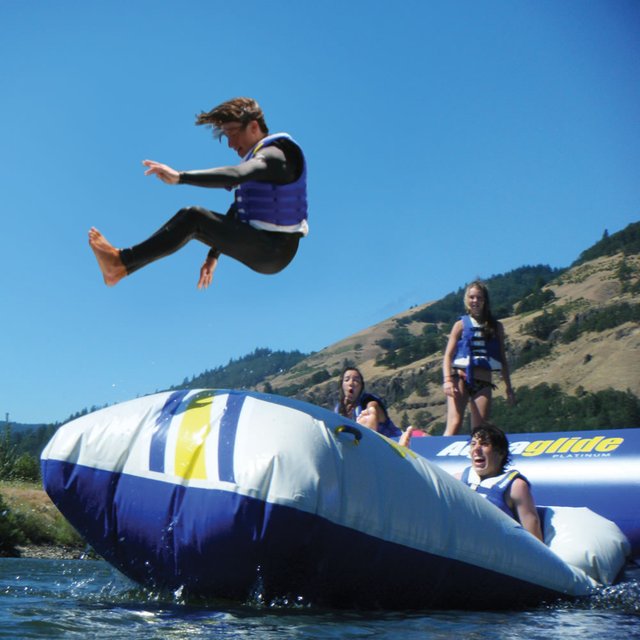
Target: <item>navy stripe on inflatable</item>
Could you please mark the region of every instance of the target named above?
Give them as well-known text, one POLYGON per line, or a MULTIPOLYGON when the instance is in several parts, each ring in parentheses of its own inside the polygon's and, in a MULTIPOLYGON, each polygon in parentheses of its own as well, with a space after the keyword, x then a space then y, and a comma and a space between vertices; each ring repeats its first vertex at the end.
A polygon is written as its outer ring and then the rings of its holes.
POLYGON ((228 397, 224 413, 220 421, 218 449, 218 461, 219 479, 222 481, 235 482, 235 477, 233 465, 236 436, 239 416, 245 400, 246 394, 240 394, 230 393, 228 397))
POLYGON ((250 598, 252 593, 261 592, 267 602, 278 597, 302 597, 304 601, 321 606, 367 608, 508 608, 558 598, 559 592, 476 566, 391 543, 291 507, 272 504, 228 491, 200 489, 90 468, 50 459, 43 461, 43 476, 48 479, 47 490, 68 519, 105 559, 137 583, 174 590, 183 585, 189 595, 243 599, 250 598), (101 508, 108 498, 113 508, 101 508), (143 496, 145 501, 131 500, 131 496, 143 496))
POLYGON ((185 397, 189 392, 189 390, 180 390, 171 394, 162 409, 157 419, 156 424, 151 440, 149 456, 149 470, 164 473, 165 469, 165 459, 166 443, 169 427, 172 419, 185 397))

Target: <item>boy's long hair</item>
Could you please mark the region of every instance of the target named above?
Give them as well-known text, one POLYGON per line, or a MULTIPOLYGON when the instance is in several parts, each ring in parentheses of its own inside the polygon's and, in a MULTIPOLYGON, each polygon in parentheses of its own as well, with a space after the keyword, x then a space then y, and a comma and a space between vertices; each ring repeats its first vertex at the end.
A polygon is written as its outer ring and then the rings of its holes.
POLYGON ((244 126, 255 120, 264 134, 268 134, 269 130, 266 124, 263 112, 256 100, 245 97, 238 97, 227 101, 215 107, 209 111, 200 113, 196 118, 196 125, 204 125, 213 126, 215 136, 222 125, 226 123, 233 123, 237 122, 244 126))

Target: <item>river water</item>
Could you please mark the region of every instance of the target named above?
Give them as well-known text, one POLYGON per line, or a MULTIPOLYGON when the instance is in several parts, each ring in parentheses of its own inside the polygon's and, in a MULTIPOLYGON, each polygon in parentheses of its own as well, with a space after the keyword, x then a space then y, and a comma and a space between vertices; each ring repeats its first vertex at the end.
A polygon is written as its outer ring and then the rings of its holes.
POLYGON ((476 639, 509 640, 518 638, 548 640, 561 639, 588 640, 640 638, 640 582, 637 570, 627 575, 626 582, 605 589, 598 595, 581 602, 559 602, 527 610, 499 612, 436 611, 378 612, 327 610, 287 603, 265 604, 257 596, 255 602, 241 604, 221 601, 185 602, 178 593, 161 595, 148 592, 133 584, 101 560, 8 559, 0 559, 0 637, 21 640, 32 638, 126 638, 130 640, 173 640, 257 638, 261 640, 386 638, 403 640, 458 639, 476 639))

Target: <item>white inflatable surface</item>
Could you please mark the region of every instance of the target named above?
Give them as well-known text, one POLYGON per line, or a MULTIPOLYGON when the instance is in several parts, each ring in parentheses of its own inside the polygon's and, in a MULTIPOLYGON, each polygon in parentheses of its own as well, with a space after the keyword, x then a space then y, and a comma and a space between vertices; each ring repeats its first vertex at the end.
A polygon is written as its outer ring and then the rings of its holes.
POLYGON ((616 524, 586 508, 564 507, 551 507, 546 509, 543 525, 544 539, 549 548, 567 563, 579 568, 599 583, 605 585, 611 585, 624 566, 631 550, 629 541, 616 524))

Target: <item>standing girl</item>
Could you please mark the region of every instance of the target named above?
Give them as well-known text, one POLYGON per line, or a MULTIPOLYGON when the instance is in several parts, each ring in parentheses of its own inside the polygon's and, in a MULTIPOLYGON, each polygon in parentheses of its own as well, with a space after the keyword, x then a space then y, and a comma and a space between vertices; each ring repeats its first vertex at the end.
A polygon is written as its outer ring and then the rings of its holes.
POLYGON ((464 298, 466 313, 453 326, 446 348, 443 362, 444 392, 447 397, 447 423, 444 435, 455 435, 460 431, 467 403, 471 412, 471 428, 473 429, 489 418, 493 390, 495 386, 492 382, 492 371, 500 371, 506 386, 507 399, 512 404, 515 400, 514 392, 511 384, 508 365, 505 355, 503 326, 491 314, 488 288, 482 282, 474 281, 467 287, 464 298))

